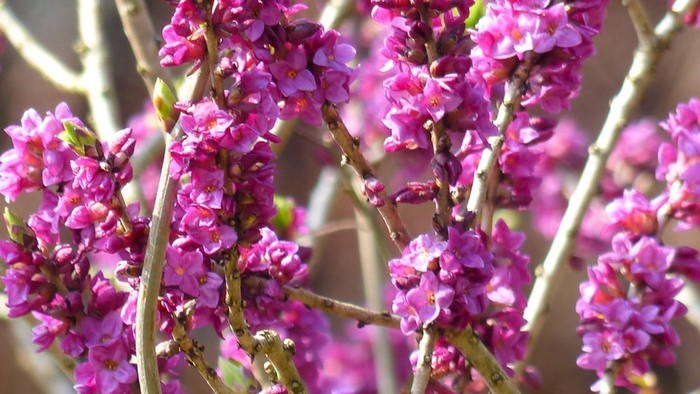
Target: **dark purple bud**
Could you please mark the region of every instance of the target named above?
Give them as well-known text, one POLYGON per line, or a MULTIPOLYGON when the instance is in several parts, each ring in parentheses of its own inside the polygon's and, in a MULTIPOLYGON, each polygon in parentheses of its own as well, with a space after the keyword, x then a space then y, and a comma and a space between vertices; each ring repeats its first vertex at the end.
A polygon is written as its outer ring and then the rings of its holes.
POLYGON ((109 152, 112 153, 123 152, 130 156, 133 154, 135 142, 132 136, 132 132, 131 128, 127 128, 117 132, 114 136, 109 143, 109 152))
POLYGON ((69 263, 74 259, 73 249, 68 245, 61 245, 56 247, 56 248, 52 254, 51 260, 55 262, 58 265, 64 265, 69 263))
POLYGON ((64 311, 68 314, 74 315, 78 313, 83 311, 83 306, 82 297, 79 292, 73 291, 68 294, 65 298, 63 303, 63 307, 64 311))
POLYGON ((454 186, 462 172, 462 166, 459 160, 451 152, 447 151, 448 152, 438 152, 431 161, 431 167, 434 175, 437 179, 454 186))
POLYGON ((528 128, 527 132, 521 132, 521 136, 525 145, 535 144, 544 142, 550 139, 554 133, 554 129, 557 124, 557 121, 551 118, 545 117, 530 118, 530 128, 528 128))
POLYGON ((383 191, 385 187, 379 180, 372 176, 370 176, 364 180, 362 190, 363 194, 368 198, 368 202, 375 207, 379 207, 384 205, 384 200, 378 194, 383 191))
POLYGON ((429 26, 425 23, 421 21, 414 21, 411 25, 408 31, 408 36, 416 41, 416 43, 422 43, 426 42, 431 35, 432 31, 429 26))
POLYGON ((76 261, 74 265, 74 270, 80 281, 84 280, 88 277, 90 269, 90 263, 88 259, 84 256, 76 261))
POLYGON ((676 250, 670 269, 672 272, 684 275, 690 280, 694 282, 700 282, 700 262, 698 259, 698 251, 690 247, 680 246, 676 250))
POLYGON ((394 192, 390 197, 391 201, 398 203, 419 204, 433 200, 436 194, 435 187, 436 186, 435 182, 428 182, 426 183, 412 182, 394 192))

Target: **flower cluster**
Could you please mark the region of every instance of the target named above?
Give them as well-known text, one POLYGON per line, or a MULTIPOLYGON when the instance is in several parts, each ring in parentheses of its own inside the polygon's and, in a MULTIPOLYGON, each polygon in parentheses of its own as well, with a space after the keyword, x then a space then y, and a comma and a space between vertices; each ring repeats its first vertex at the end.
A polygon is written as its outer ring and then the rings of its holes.
POLYGON ((521 316, 526 303, 521 287, 530 283, 531 278, 527 268, 529 259, 518 251, 524 240, 524 235, 510 230, 504 221, 498 221, 490 238, 491 246, 490 251, 484 244, 484 236, 472 231, 460 231, 453 227, 448 227, 448 240, 436 242, 424 234, 411 241, 400 257, 389 262, 393 285, 399 290, 393 302, 393 310, 401 319, 401 331, 409 333, 431 323, 446 328, 451 327, 462 328, 469 324, 478 332, 486 345, 494 349, 496 357, 503 366, 518 361, 524 354, 528 336, 520 330, 525 322, 521 316))
POLYGON ((661 195, 650 201, 638 190, 625 190, 622 196, 611 202, 606 209, 610 222, 607 229, 615 233, 612 240, 612 252, 601 255, 596 266, 588 269, 588 281, 580 285, 581 297, 576 308, 582 319, 578 330, 584 341, 583 353, 578 360, 579 367, 595 370, 601 377, 613 368, 615 385, 633 388, 640 377, 650 370, 649 359, 662 366, 675 363, 675 355, 669 347, 679 345, 679 338, 671 324, 672 319, 685 315, 687 308, 674 298, 684 285, 683 276, 693 281, 700 281, 700 262, 697 251, 688 247, 668 247, 659 242, 661 232, 670 218, 679 218, 681 228, 694 226, 693 162, 698 148, 697 138, 699 134, 697 115, 700 102, 694 100, 687 104, 681 104, 661 126, 670 133, 674 143, 662 143, 658 151, 659 165, 656 172, 657 178, 668 181, 668 187, 661 195))
POLYGON ((352 69, 345 64, 355 57, 355 48, 342 41, 339 33, 334 30, 325 30, 320 24, 304 21, 290 21, 290 16, 302 9, 303 5, 289 6, 287 1, 227 0, 214 2, 210 11, 194 0, 183 0, 178 2, 171 23, 164 28, 163 35, 166 43, 161 50, 162 66, 173 66, 194 62, 198 68, 207 53, 204 26, 209 22, 218 42, 220 73, 229 78, 244 69, 252 73, 245 80, 237 78, 243 92, 232 89, 228 94, 228 100, 237 102, 243 97, 248 97, 246 111, 251 113, 253 108, 260 107, 267 111, 272 124, 277 117, 287 120, 298 116, 309 124, 321 125, 321 106, 325 103, 341 103, 349 100, 349 85, 353 78, 352 69))
MULTIPOLYGON (((125 207, 120 193, 121 187, 131 179, 130 157, 134 149, 134 142, 128 129, 118 133, 110 144, 103 144, 73 115, 64 103, 43 118, 34 110, 27 110, 20 125, 7 127, 6 131, 12 139, 14 147, 0 158, 0 177, 4 186, 2 192, 8 200, 15 200, 22 192, 41 190, 43 197, 38 211, 25 223, 8 210, 5 215, 12 241, 0 241, 0 256, 5 262, 7 269, 2 279, 5 284, 11 318, 31 313, 41 322, 33 329, 34 341, 42 352, 58 339, 64 353, 79 360, 75 373, 76 389, 82 393, 114 393, 129 392, 137 377, 135 365, 129 363, 135 352, 133 322, 129 319, 127 293, 116 290, 100 271, 91 274, 91 253, 117 253, 130 262, 142 261, 144 250, 147 219, 136 216, 137 206, 125 207), (69 234, 61 234, 61 228, 70 229, 69 234)), ((165 392, 175 392, 180 389, 178 381, 163 385, 165 392)))
POLYGON ((473 72, 483 76, 490 89, 506 80, 512 67, 529 51, 543 55, 531 73, 528 82, 529 87, 522 104, 527 107, 539 105, 547 112, 556 113, 564 109, 569 109, 569 101, 578 95, 581 79, 580 72, 582 61, 594 54, 592 38, 599 33, 605 16, 607 0, 585 1, 578 1, 568 4, 546 0, 499 0, 488 4, 485 16, 480 19, 472 36, 477 46, 472 50, 471 57, 474 63, 473 72))

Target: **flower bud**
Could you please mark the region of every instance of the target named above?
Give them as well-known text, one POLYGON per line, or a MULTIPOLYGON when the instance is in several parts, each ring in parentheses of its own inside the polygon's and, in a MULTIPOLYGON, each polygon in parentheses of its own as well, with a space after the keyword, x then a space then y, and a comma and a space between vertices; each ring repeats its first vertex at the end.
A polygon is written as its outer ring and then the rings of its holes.
POLYGON ((435 189, 435 182, 420 183, 416 182, 406 184, 406 186, 397 190, 390 196, 390 200, 397 203, 419 204, 433 200, 436 194, 435 189))

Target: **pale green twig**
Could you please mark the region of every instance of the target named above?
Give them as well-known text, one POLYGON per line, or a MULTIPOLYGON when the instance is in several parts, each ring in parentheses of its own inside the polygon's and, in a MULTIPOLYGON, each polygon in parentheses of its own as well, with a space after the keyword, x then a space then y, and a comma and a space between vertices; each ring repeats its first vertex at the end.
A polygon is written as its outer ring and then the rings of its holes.
MULTIPOLYGON (((517 374, 522 373, 525 364, 541 333, 547 314, 547 306, 556 283, 560 282, 562 268, 571 255, 581 223, 591 201, 598 191, 600 178, 604 171, 608 157, 613 150, 623 128, 628 122, 632 112, 640 101, 661 55, 668 46, 675 33, 683 27, 683 17, 691 8, 697 4, 697 0, 676 0, 671 9, 657 25, 651 38, 639 43, 629 70, 618 93, 611 102, 609 112, 597 140, 589 149, 590 155, 555 236, 550 249, 542 265, 541 273, 537 279, 530 295, 524 316, 528 322, 525 328, 529 332, 530 338, 527 354, 523 362, 518 365, 517 374)), ((633 22, 637 25, 640 20, 633 18, 633 22)))

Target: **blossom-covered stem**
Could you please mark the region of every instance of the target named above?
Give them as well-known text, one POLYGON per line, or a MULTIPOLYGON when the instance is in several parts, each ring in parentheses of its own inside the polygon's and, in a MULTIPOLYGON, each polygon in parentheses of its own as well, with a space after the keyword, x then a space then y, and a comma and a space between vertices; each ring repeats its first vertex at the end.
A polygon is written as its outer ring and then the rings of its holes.
MULTIPOLYGON (((490 152, 486 150, 483 153, 474 176, 473 186, 466 206, 466 211, 477 213, 475 223, 480 223, 482 211, 481 206, 488 197, 487 192, 489 180, 496 168, 498 157, 505 141, 505 133, 519 107, 529 74, 540 55, 529 50, 525 55, 512 74, 509 81, 506 85, 506 89, 503 101, 499 108, 494 124, 498 129, 498 135, 489 140, 491 147, 490 152)), ((464 218, 466 214, 463 209, 458 218, 464 218)))
POLYGON ((227 306, 227 310, 229 325, 232 331, 236 336, 239 346, 249 354, 254 356, 257 352, 256 347, 256 341, 251 332, 243 314, 243 301, 241 291, 241 275, 238 266, 238 262, 240 255, 235 245, 223 253, 224 271, 226 290, 225 302, 227 306))
MULTIPOLYGON (((356 206, 354 210, 357 227, 357 233, 363 286, 366 304, 373 309, 380 309, 383 303, 382 294, 382 268, 384 264, 379 256, 381 234, 373 222, 373 217, 367 209, 356 206)), ((371 330, 371 345, 374 361, 375 374, 377 382, 378 394, 389 394, 398 392, 396 382, 394 378, 394 359, 386 330, 382 329, 371 330)))
POLYGON ((85 93, 85 87, 78 72, 73 71, 69 68, 48 50, 37 42, 37 41, 8 7, 5 0, 0 0, 0 30, 10 43, 28 64, 36 70, 48 81, 61 90, 72 93, 85 93))
MULTIPOLYGON (((305 289, 288 286, 284 286, 283 288, 286 299, 291 300, 298 301, 311 308, 323 310, 328 313, 345 318, 357 320, 359 326, 374 325, 398 329, 400 324, 400 318, 385 311, 381 312, 377 311, 373 311, 353 304, 318 295, 305 289)), ((249 277, 245 279, 245 285, 252 287, 262 287, 266 280, 259 277, 249 277)))
POLYGON ((639 43, 645 44, 643 43, 651 44, 654 38, 654 31, 646 12, 643 6, 640 2, 640 0, 625 0, 621 3, 626 7, 634 26, 639 43))
POLYGON ((295 345, 291 340, 287 339, 282 341, 278 334, 271 330, 262 330, 255 334, 256 346, 260 353, 264 353, 270 361, 274 368, 277 381, 287 389, 288 393, 293 394, 306 394, 307 392, 305 385, 298 372, 293 362, 292 357, 295 351, 295 345))
POLYGON ((221 394, 233 394, 233 392, 221 379, 214 368, 210 367, 205 358, 199 344, 189 336, 186 328, 190 321, 194 312, 194 299, 183 306, 184 310, 178 310, 173 315, 174 326, 172 332, 172 336, 181 349, 185 354, 189 363, 196 369, 207 383, 214 393, 221 394))
MULTIPOLYGON (((323 119, 327 124, 333 138, 342 151, 346 162, 353 167, 362 180, 374 177, 374 170, 369 162, 360 151, 359 146, 359 140, 352 137, 342 120, 335 106, 331 103, 325 102, 322 108, 323 119)), ((384 191, 377 192, 380 199, 384 201, 383 205, 377 208, 385 223, 390 234, 391 238, 399 250, 403 250, 409 243, 410 237, 406 228, 399 214, 395 203, 392 203, 384 191)))
MULTIPOLYGON (((326 3, 322 11, 319 19, 319 23, 324 26, 326 30, 338 29, 342 23, 351 12, 356 3, 354 0, 331 0, 326 3)), ((279 157, 299 121, 299 116, 288 120, 279 120, 279 118, 270 132, 279 137, 282 141, 271 146, 274 153, 279 157)))
MULTIPOLYGON (((436 184, 438 188, 438 192, 435 200, 436 208, 436 214, 439 221, 437 230, 438 236, 441 240, 447 239, 447 226, 452 222, 452 207, 449 186, 449 179, 447 183, 440 179, 436 179, 436 184)), ((441 153, 449 153, 451 146, 451 141, 446 131, 442 120, 432 122, 430 135, 434 155, 441 153)), ((428 32, 425 45, 429 66, 438 60, 439 56, 437 49, 433 28, 432 17, 429 16, 425 5, 418 7, 421 19, 426 24, 428 32)))
POLYGON ((480 374, 492 394, 511 394, 520 393, 514 382, 508 376, 490 351, 484 346, 476 332, 469 325, 463 330, 452 329, 445 333, 449 341, 468 359, 470 363, 480 374))
POLYGON ((419 344, 417 365, 410 392, 412 394, 423 394, 430 380, 432 369, 432 355, 438 335, 435 329, 432 325, 424 326, 422 337, 419 344))
POLYGON ((116 5, 121 19, 125 34, 129 42, 135 57, 137 70, 144 82, 150 97, 153 97, 153 91, 157 78, 163 80, 168 86, 172 87, 172 77, 169 69, 160 66, 160 58, 158 54, 159 49, 158 44, 159 35, 155 30, 154 26, 146 5, 143 0, 115 0, 116 5))
POLYGON ((654 29, 654 37, 650 43, 641 43, 637 46, 632 63, 619 92, 611 101, 610 110, 596 142, 589 148, 589 157, 562 219, 549 251, 543 263, 541 273, 536 280, 524 312, 524 318, 528 322, 525 328, 530 335, 528 350, 523 362, 518 365, 517 374, 521 373, 527 360, 539 337, 546 318, 547 306, 555 283, 558 283, 561 269, 570 256, 584 215, 593 197, 597 194, 600 178, 604 171, 608 158, 616 143, 633 110, 639 103, 662 53, 669 45, 672 38, 684 26, 683 17, 699 0, 678 0, 654 29))
POLYGON ((106 51, 108 47, 104 36, 102 19, 100 15, 101 5, 100 0, 78 0, 77 5, 78 31, 82 46, 80 52, 81 61, 83 66, 83 72, 81 76, 83 84, 86 88, 84 93, 88 102, 93 120, 93 128, 102 142, 108 140, 110 136, 120 129, 119 122, 119 113, 114 85, 112 81, 111 66, 106 51))
POLYGON ((219 39, 216 35, 212 27, 213 25, 211 18, 212 9, 213 5, 213 1, 205 1, 207 10, 207 21, 208 25, 204 34, 205 41, 207 49, 207 60, 209 64, 211 76, 212 98, 219 108, 224 108, 224 96, 223 77, 220 73, 218 68, 219 60, 219 56, 218 43, 219 39))
MULTIPOLYGON (((165 260, 165 254, 169 235, 174 203, 176 195, 177 183, 170 175, 170 170, 172 158, 167 150, 163 159, 163 164, 151 222, 147 248, 144 259, 143 270, 138 297, 136 319, 136 329, 135 340, 138 357, 137 362, 139 373, 139 383, 142 394, 161 394, 160 380, 155 352, 155 319, 157 298, 159 294, 165 260)), ((194 101, 198 100, 203 96, 208 80, 208 67, 206 62, 199 71, 188 79, 187 98, 194 101)), ((181 137, 183 131, 178 122, 170 137, 177 139, 181 137)))

